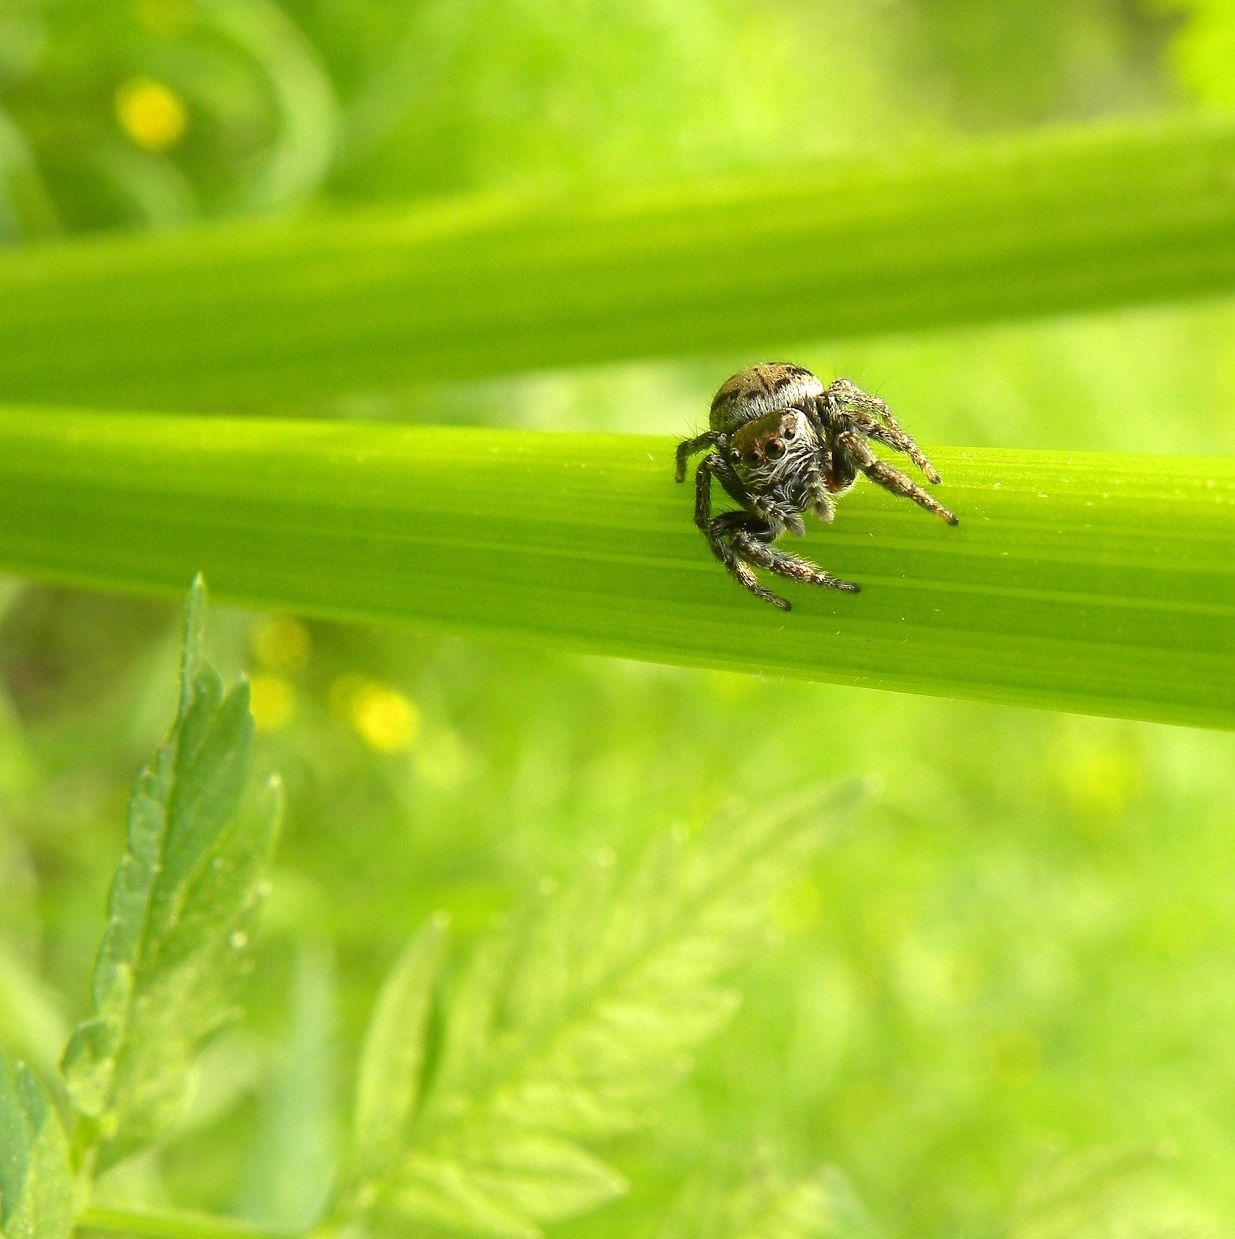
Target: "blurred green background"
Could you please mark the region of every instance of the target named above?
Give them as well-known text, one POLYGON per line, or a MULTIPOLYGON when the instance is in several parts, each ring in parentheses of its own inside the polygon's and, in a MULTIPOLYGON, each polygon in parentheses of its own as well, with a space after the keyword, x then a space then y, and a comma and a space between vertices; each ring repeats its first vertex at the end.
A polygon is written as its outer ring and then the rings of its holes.
MULTIPOLYGON (((647 836, 828 777, 874 771, 884 789, 860 821, 781 901, 781 938, 741 979, 748 1001, 650 1131, 612 1152, 635 1186, 628 1201, 560 1228, 565 1235, 643 1234, 690 1177, 757 1157, 793 1173, 830 1161, 850 1178, 875 1228, 890 1235, 1229 1233, 1235 1221, 1235 737, 577 657, 215 610, 214 657, 230 674, 251 673, 264 765, 284 772, 290 807, 247 1021, 210 1050, 195 1108, 170 1146, 118 1169, 101 1188, 114 1199, 232 1211, 272 1223, 309 1215, 331 1161, 333 1100, 345 1094, 360 1029, 379 980, 405 937, 435 908, 447 908, 465 941, 541 875, 566 873, 601 846, 628 854, 647 836), (1062 1212, 1028 1205, 1071 1177, 1090 1184, 1062 1212), (1153 1172, 1110 1184, 1103 1168, 1144 1154, 1153 1172)), ((795 165, 847 150, 938 143, 967 133, 1235 104, 1235 5, 1213 0, 31 0, 0 0, 0 237, 13 246, 87 230, 172 228, 222 216, 318 211, 463 193, 639 183, 795 165)), ((165 606, 7 582, 0 597, 0 1043, 50 1066, 69 1021, 81 1015, 130 783, 171 717, 178 616, 165 606)), ((796 361, 881 392, 922 442, 1219 454, 1235 451, 1235 303, 1218 303, 856 342, 784 342, 796 361)), ((702 422, 712 390, 747 357, 715 357, 448 387, 356 392, 324 410, 333 416, 684 432, 702 422)))

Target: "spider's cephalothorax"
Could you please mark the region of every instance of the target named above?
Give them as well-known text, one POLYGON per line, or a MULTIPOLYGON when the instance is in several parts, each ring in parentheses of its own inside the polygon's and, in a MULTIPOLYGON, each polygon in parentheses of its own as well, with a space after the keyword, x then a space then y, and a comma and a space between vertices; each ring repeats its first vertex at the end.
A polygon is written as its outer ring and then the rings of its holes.
POLYGON ((884 402, 840 378, 826 388, 813 373, 791 364, 761 364, 736 373, 718 391, 711 406, 710 430, 677 446, 676 481, 684 481, 688 458, 702 450, 710 451, 697 468, 695 520, 714 554, 746 589, 786 611, 791 603, 761 586, 753 569, 758 566, 793 580, 856 593, 860 586, 835 578, 804 559, 778 550, 770 545, 787 529, 800 536, 805 532, 801 514, 809 510, 825 522, 834 518, 833 497, 850 490, 859 471, 893 493, 909 498, 954 526, 958 519, 908 478, 873 454, 868 439, 907 454, 933 484, 941 479, 914 441, 900 428, 884 402), (711 477, 742 507, 712 517, 711 477))

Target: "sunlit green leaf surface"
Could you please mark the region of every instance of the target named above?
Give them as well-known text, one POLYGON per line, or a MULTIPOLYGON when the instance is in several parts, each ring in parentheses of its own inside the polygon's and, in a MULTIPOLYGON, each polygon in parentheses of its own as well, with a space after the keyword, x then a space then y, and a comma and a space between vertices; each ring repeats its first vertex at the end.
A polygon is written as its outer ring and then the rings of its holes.
POLYGON ((785 585, 795 609, 787 616, 742 592, 711 557, 692 521, 692 490, 673 484, 672 440, 653 438, 10 410, 0 414, 0 568, 31 577, 171 596, 200 568, 227 600, 324 616, 414 624, 515 638, 628 657, 1211 726, 1235 726, 1235 461, 1142 456, 930 449, 945 482, 937 493, 961 518, 956 529, 862 481, 829 527, 814 525, 801 548, 824 567, 863 586, 858 596, 785 585))
POLYGON ((1149 127, 1094 127, 858 163, 845 162, 748 181, 689 185, 639 197, 569 200, 480 199, 284 224, 233 225, 148 239, 109 239, 34 246, 0 257, 0 398, 187 409, 321 402, 332 394, 560 365, 733 349, 765 350, 787 341, 1199 296, 1235 288, 1235 124, 1217 118, 1149 127))

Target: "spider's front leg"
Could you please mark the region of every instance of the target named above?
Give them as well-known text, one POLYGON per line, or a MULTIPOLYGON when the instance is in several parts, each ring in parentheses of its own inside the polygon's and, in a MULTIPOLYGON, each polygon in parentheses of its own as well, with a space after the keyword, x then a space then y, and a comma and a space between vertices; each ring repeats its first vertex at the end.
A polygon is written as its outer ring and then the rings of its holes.
POLYGON ((838 379, 830 386, 821 399, 840 413, 841 425, 836 429, 855 429, 865 436, 907 455, 922 471, 932 484, 938 484, 942 479, 914 440, 901 427, 883 400, 864 391, 845 379, 838 379))
POLYGON ((870 448, 860 430, 855 429, 846 431, 836 436, 836 444, 853 465, 873 481, 896 495, 908 498, 952 525, 958 525, 958 518, 909 478, 877 457, 870 448))

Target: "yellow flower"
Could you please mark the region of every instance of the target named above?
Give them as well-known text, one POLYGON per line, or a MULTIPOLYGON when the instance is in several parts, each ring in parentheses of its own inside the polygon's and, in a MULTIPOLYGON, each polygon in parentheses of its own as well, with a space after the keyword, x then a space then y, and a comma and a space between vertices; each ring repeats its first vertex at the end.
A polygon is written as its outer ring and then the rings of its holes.
POLYGON ((273 617, 259 624, 250 631, 250 647, 256 660, 272 670, 286 672, 300 669, 308 662, 311 650, 311 639, 308 630, 299 620, 289 617, 273 617))
POLYGON ((169 150, 180 142, 186 132, 188 120, 187 108, 182 98, 169 87, 153 79, 142 77, 135 77, 123 83, 116 92, 115 109, 119 123, 129 138, 140 147, 156 153, 169 150))
POLYGON ((289 724, 296 713, 296 695, 294 687, 290 682, 280 676, 262 673, 254 676, 250 683, 250 707, 256 730, 260 732, 278 731, 289 724))
POLYGON ((420 728, 420 714, 414 703, 401 693, 387 685, 353 676, 344 676, 335 682, 330 691, 331 707, 348 721, 366 744, 382 753, 396 753, 410 748, 417 738, 420 728))

